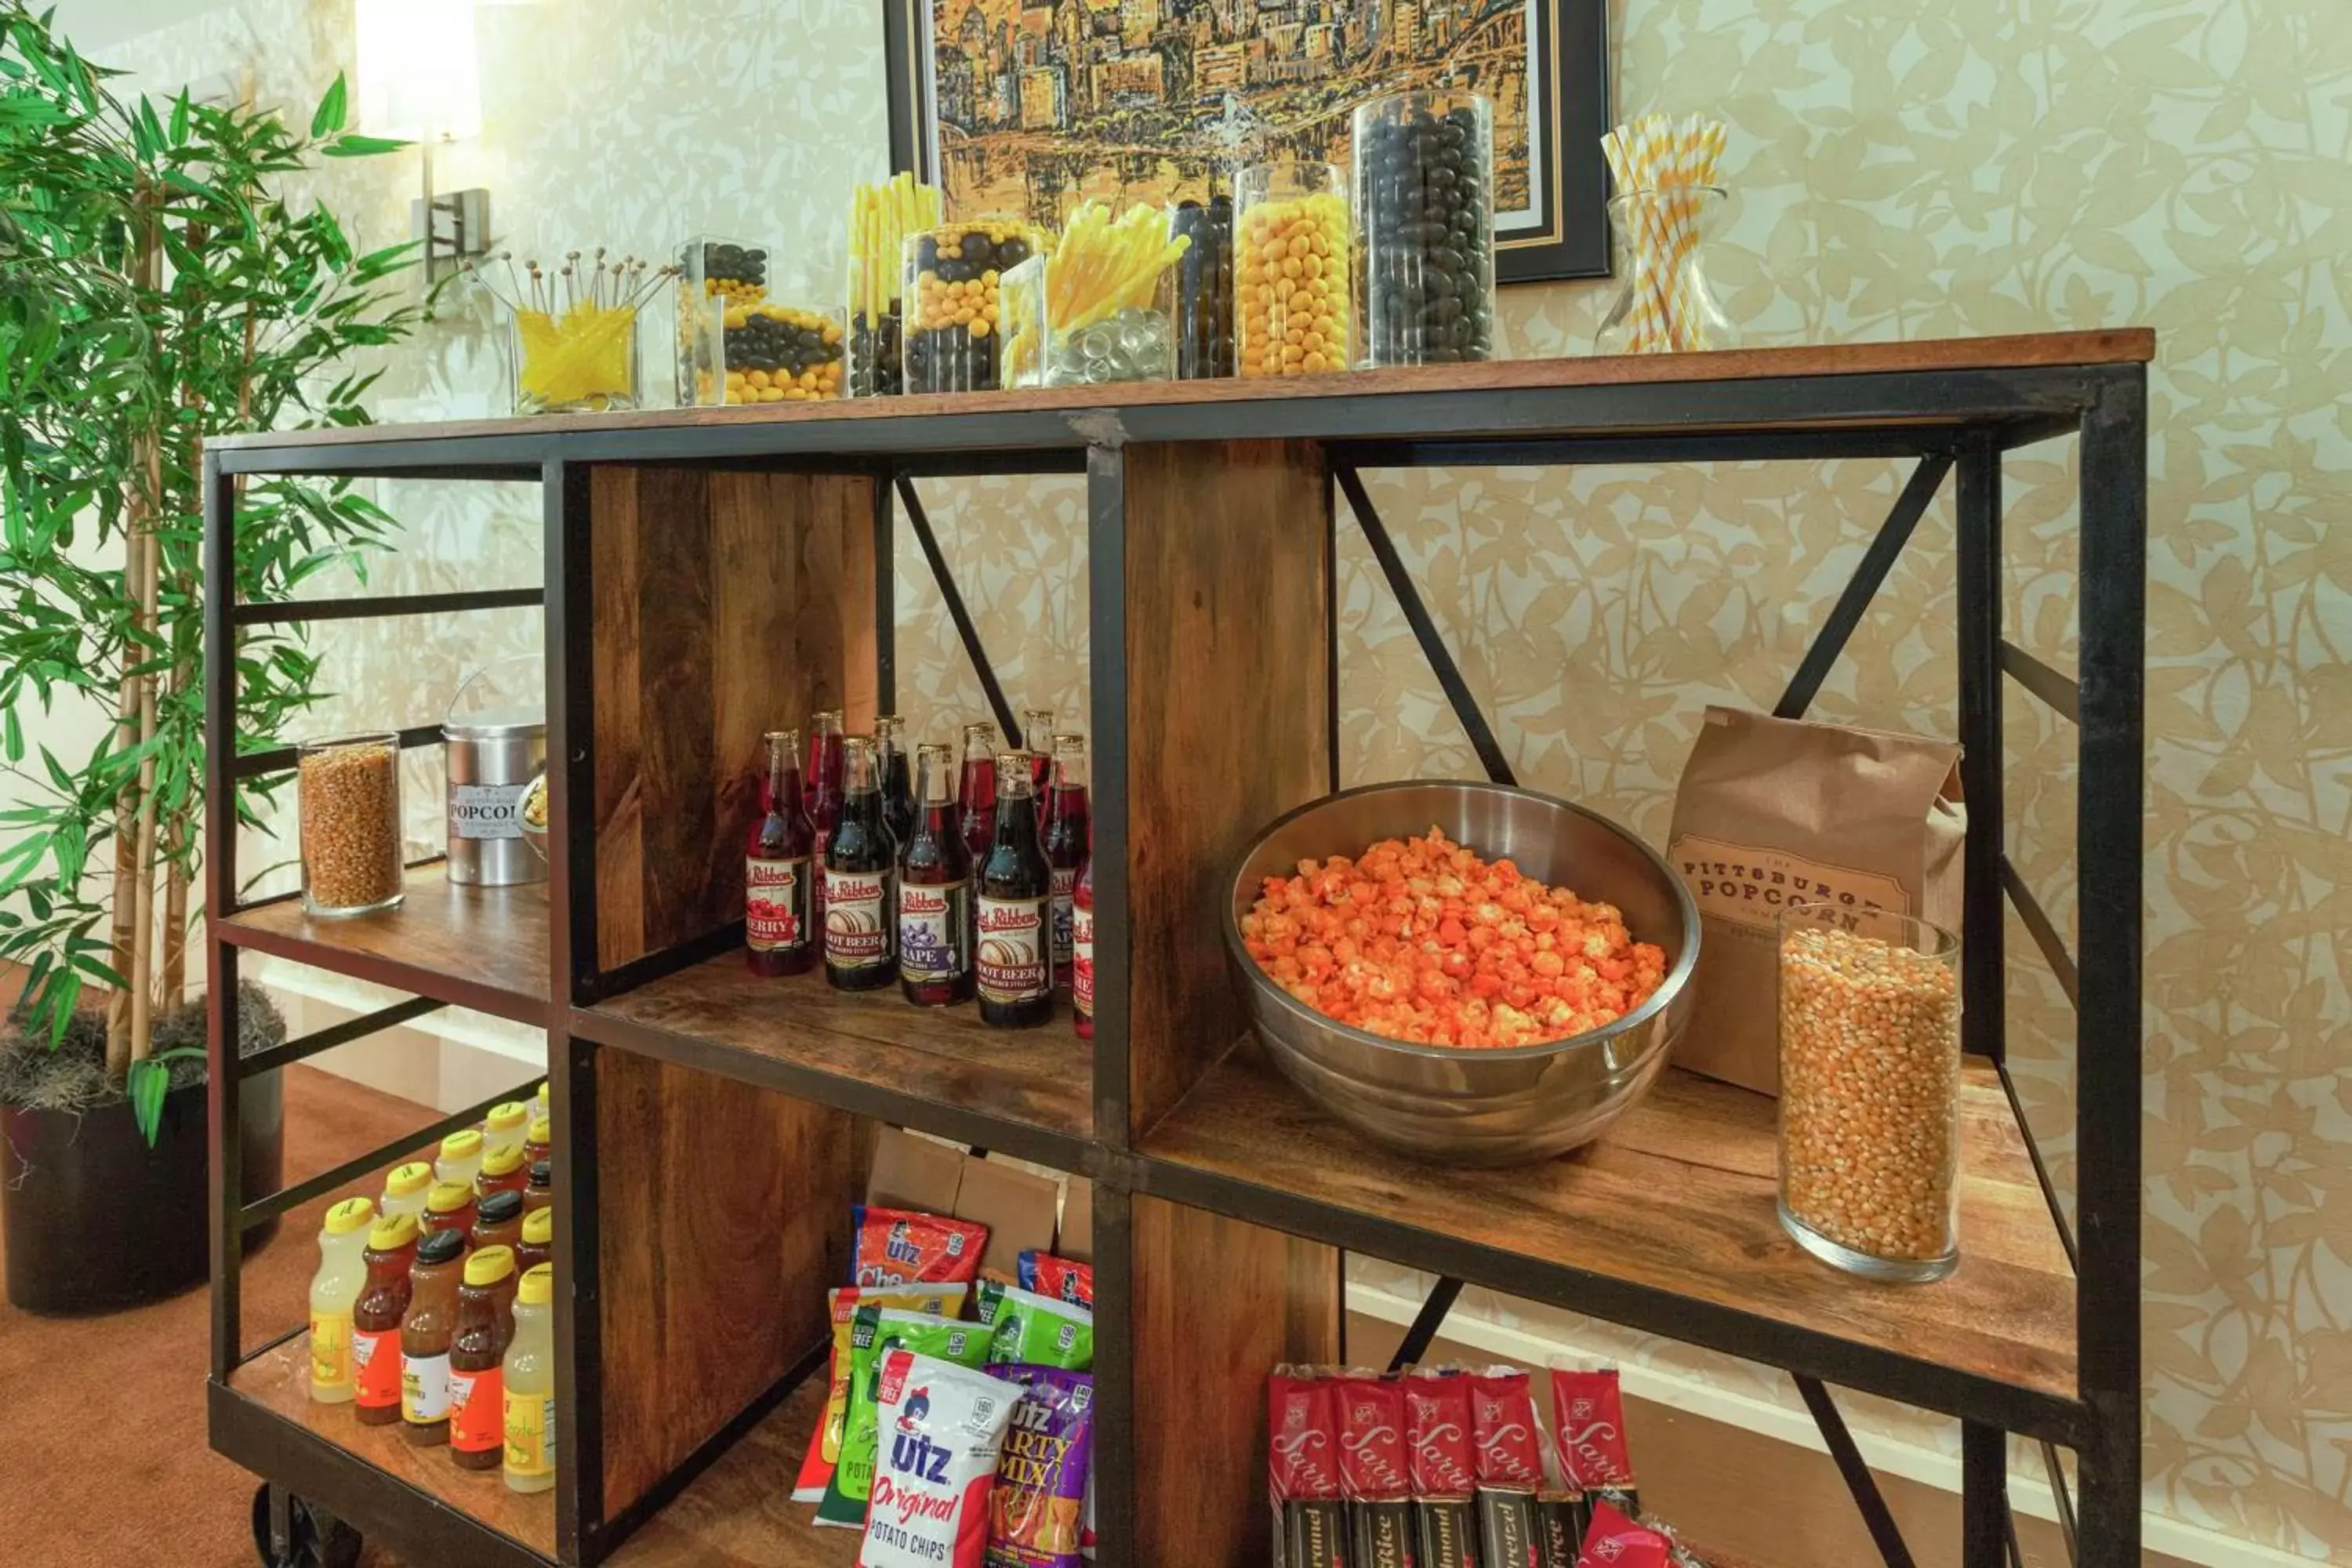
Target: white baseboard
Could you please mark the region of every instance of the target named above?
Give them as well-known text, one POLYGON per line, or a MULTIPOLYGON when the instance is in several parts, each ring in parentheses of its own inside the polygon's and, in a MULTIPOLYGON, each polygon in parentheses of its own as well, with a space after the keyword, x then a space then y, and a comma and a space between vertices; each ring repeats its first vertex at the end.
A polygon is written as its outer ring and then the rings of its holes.
MULTIPOLYGON (((545 1031, 464 1009, 446 1008, 308 1058, 309 1066, 447 1114, 519 1086, 532 1087, 547 1074, 545 1031)), ((298 1037, 394 1004, 406 994, 306 966, 256 954, 247 960, 246 976, 265 988, 287 1016, 289 1037, 298 1037)))

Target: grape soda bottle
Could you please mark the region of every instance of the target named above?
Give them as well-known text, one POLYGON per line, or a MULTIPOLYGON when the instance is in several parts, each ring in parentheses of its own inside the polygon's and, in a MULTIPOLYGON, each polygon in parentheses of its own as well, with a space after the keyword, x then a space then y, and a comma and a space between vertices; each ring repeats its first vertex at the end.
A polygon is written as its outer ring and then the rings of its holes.
POLYGON ((1062 733, 1053 736, 1052 786, 1046 815, 1043 846, 1050 869, 1051 921, 1055 984, 1071 984, 1073 973, 1073 895, 1078 874, 1087 860, 1090 832, 1086 743, 1082 734, 1062 733))
POLYGON ((761 793, 761 817, 749 829, 746 846, 746 952, 748 968, 756 974, 773 976, 807 972, 815 959, 818 927, 814 916, 812 861, 815 839, 803 800, 798 731, 769 731, 763 738, 768 758, 761 793))
POLYGON ((895 714, 877 717, 874 731, 877 751, 877 763, 886 820, 898 845, 904 846, 913 831, 916 802, 909 762, 901 741, 904 721, 895 714))
POLYGON ((981 1017, 985 1024, 1005 1027, 1033 1027, 1047 1023, 1053 1012, 1050 916, 1051 871, 1038 840, 1028 755, 1014 751, 999 758, 997 810, 990 849, 979 873, 975 965, 981 1017))
POLYGON ((1090 828, 1087 857, 1073 890, 1073 958, 1072 988, 1074 1028, 1078 1037, 1091 1040, 1094 1037, 1095 981, 1094 896, 1090 828))
POLYGON ((816 930, 821 933, 824 925, 826 890, 823 877, 823 856, 839 816, 843 784, 843 712, 837 710, 819 710, 812 719, 809 759, 806 778, 808 813, 812 821, 815 851, 813 911, 816 930))
POLYGON ((899 859, 898 918, 898 964, 902 993, 917 1005, 942 1006, 971 999, 976 987, 971 964, 971 859, 961 837, 950 788, 954 752, 949 746, 925 744, 919 749, 917 816, 899 859))
POLYGON ((992 723, 980 722, 964 725, 960 792, 960 826, 968 853, 976 864, 986 858, 992 841, 997 787, 997 737, 992 723))
POLYGON ((845 780, 838 818, 825 845, 824 872, 825 884, 824 952, 827 980, 838 990, 861 991, 887 986, 896 976, 892 921, 896 848, 884 818, 872 740, 860 736, 844 742, 845 780))

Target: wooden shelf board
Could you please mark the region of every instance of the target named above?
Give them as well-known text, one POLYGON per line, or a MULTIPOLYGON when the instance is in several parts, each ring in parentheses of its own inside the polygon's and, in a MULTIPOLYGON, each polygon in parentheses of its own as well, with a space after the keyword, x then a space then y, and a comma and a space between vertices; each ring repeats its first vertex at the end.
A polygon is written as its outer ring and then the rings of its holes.
POLYGON ((817 1528, 812 1521, 814 1505, 792 1501, 791 1493, 804 1450, 823 1406, 829 1381, 821 1375, 808 1379, 776 1412, 754 1427, 682 1492, 643 1525, 605 1561, 615 1568, 849 1568, 856 1562, 861 1533, 845 1528, 817 1528))
MULTIPOLYGON (((236 1370, 227 1384, 232 1394, 333 1446, 358 1463, 551 1562, 556 1557, 554 1490, 527 1495, 509 1490, 499 1470, 477 1472, 458 1468, 446 1447, 419 1447, 408 1443, 398 1426, 372 1426, 360 1424, 352 1406, 322 1405, 310 1399, 308 1334, 296 1333, 236 1370)), ((352 1521, 363 1530, 371 1527, 364 1518, 352 1521)))
POLYGON ((220 923, 224 939, 243 947, 530 1024, 544 1026, 548 1014, 548 900, 544 882, 505 888, 474 888, 450 883, 444 862, 410 868, 404 902, 388 910, 364 915, 321 920, 306 914, 299 898, 289 898, 240 910, 220 923))
MULTIPOLYGON (((2074 1278, 2036 1181, 2021 1134, 1992 1068, 1972 1058, 1966 1070, 1959 1268, 1930 1285, 1885 1286, 1845 1276, 1811 1258, 1784 1234, 1776 1215, 1774 1101, 1742 1089, 1670 1068, 1648 1098, 1596 1143, 1546 1163, 1491 1172, 1416 1163, 1364 1142, 1292 1088, 1250 1040, 1227 1058, 1143 1140, 1144 1187, 1349 1246, 1580 1310, 1598 1310, 1591 1282, 1611 1282, 1750 1317, 1744 1332, 1809 1342, 1826 1358, 1793 1353, 1780 1363, 1870 1390, 1871 1352, 2022 1394, 2046 1426, 2076 1394, 2074 1278)), ((1708 1343, 1689 1323, 1650 1321, 1636 1325, 1708 1343)))
POLYGON ((573 1032, 611 1045, 1066 1169, 1079 1169, 1093 1132, 1092 1045, 1074 1035, 1066 999, 1046 1026, 1020 1031, 985 1026, 971 1003, 946 1009, 915 1007, 896 987, 856 994, 834 990, 819 971, 779 979, 752 975, 737 952, 702 963, 573 1015, 573 1032))

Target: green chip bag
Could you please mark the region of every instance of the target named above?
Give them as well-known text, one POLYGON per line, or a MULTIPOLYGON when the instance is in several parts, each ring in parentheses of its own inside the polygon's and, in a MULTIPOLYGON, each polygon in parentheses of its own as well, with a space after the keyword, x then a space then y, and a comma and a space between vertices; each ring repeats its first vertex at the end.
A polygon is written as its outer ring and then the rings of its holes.
POLYGON ((976 1370, 987 1364, 992 1332, 985 1324, 944 1320, 923 1312, 860 1305, 853 1317, 849 1342, 851 1370, 845 1420, 837 1462, 815 1516, 817 1523, 864 1528, 877 1456, 877 1388, 885 1352, 898 1347, 976 1370))
POLYGON ((1087 1306, 989 1280, 982 1281, 976 1301, 981 1321, 991 1327, 990 1363, 1047 1366, 1074 1371, 1091 1371, 1094 1347, 1093 1313, 1087 1306))

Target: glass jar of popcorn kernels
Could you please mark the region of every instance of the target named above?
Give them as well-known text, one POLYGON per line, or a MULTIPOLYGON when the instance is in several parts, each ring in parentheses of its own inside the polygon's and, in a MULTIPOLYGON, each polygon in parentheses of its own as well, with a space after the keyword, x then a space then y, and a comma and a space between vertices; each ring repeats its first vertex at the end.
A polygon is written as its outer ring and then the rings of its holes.
POLYGON ((1816 1258, 1858 1275, 1889 1281, 1925 1281, 1948 1275, 1958 1261, 1960 1047, 1957 935, 1931 922, 1866 907, 1818 903, 1788 906, 1779 918, 1780 1217, 1790 1235, 1816 1258))
POLYGON ((1331 163, 1289 162, 1244 167, 1236 180, 1234 273, 1237 373, 1244 377, 1314 374, 1349 368, 1353 322, 1350 264, 1351 230, 1344 172, 1331 163))

